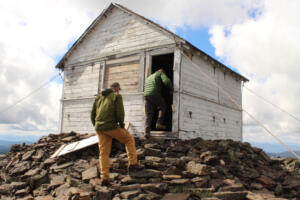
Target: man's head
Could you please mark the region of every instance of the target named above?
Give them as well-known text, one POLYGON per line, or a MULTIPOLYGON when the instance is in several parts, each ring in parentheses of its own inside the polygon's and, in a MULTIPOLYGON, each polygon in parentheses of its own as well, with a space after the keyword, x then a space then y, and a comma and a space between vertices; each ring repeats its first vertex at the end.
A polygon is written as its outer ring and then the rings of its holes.
POLYGON ((118 82, 114 82, 114 83, 110 85, 110 88, 115 92, 119 92, 121 90, 120 85, 118 82))
POLYGON ((164 73, 165 75, 165 70, 164 69, 160 69, 157 71, 164 73))

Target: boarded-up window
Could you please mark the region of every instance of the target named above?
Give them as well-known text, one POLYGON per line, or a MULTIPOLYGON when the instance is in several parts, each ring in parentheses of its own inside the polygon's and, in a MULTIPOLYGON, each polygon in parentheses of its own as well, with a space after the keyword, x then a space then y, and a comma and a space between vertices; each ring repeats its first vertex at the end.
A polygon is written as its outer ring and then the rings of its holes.
POLYGON ((122 92, 138 92, 139 86, 140 66, 139 59, 134 61, 124 63, 112 64, 107 63, 105 71, 104 80, 104 85, 107 89, 113 82, 119 82, 121 86, 122 92))

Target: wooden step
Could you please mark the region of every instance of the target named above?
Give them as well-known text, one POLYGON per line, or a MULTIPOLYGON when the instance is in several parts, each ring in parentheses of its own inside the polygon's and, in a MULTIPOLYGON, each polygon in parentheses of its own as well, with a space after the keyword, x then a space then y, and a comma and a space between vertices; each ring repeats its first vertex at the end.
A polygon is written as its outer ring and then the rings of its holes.
POLYGON ((161 137, 174 138, 178 138, 178 132, 161 131, 151 131, 150 134, 151 137, 161 137))

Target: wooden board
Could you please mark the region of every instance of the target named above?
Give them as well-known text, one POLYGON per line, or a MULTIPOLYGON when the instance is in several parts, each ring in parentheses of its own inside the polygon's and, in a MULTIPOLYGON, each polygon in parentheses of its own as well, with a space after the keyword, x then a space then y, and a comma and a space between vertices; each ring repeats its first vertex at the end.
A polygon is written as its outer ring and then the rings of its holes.
POLYGON ((111 66, 106 66, 105 74, 104 79, 104 84, 107 88, 108 87, 114 82, 119 82, 121 86, 122 92, 138 92, 139 86, 139 80, 140 74, 139 76, 140 70, 140 64, 138 63, 132 63, 134 64, 130 64, 111 66))
POLYGON ((173 138, 177 138, 178 136, 178 132, 174 132, 160 131, 151 131, 150 133, 150 137, 162 137, 173 138))
MULTIPOLYGON (((96 135, 85 139, 83 139, 79 141, 73 142, 69 144, 64 144, 49 158, 53 158, 68 154, 72 152, 79 151, 77 150, 83 149, 98 143, 98 136, 96 135)), ((129 130, 127 129, 130 127, 130 123, 129 122, 125 124, 125 129, 129 130)))

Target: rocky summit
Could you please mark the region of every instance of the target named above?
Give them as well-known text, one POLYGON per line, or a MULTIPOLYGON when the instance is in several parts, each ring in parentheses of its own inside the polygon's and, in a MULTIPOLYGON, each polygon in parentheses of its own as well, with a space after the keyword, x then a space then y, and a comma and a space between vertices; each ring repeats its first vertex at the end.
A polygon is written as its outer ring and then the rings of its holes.
POLYGON ((276 159, 268 157, 261 149, 251 147, 249 143, 243 143, 230 140, 204 140, 200 138, 188 140, 170 139, 151 139, 147 140, 136 138, 136 142, 138 157, 142 169, 128 177, 127 166, 127 158, 124 145, 114 141, 112 146, 111 159, 111 170, 110 177, 112 185, 108 187, 100 185, 98 155, 98 146, 94 145, 66 155, 54 158, 50 158, 61 145, 87 138, 91 136, 87 134, 77 134, 72 132, 65 134, 51 134, 47 137, 43 137, 33 145, 13 145, 9 153, 0 157, 0 194, 2 200, 15 199, 29 200, 33 199, 40 200, 90 200, 99 199, 103 200, 136 199, 190 200, 194 199, 209 200, 269 200, 300 199, 300 163, 295 159, 276 159))

